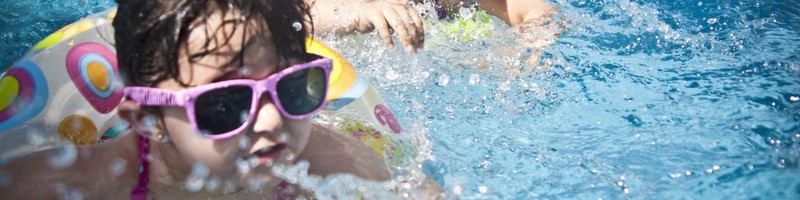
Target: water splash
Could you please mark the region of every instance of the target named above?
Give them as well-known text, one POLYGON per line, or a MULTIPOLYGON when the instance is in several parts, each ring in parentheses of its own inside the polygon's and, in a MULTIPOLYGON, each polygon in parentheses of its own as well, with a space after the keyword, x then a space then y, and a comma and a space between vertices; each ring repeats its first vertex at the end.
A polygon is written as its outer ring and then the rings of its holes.
POLYGON ((247 150, 247 148, 251 145, 250 142, 250 137, 247 135, 243 135, 240 139, 238 145, 239 149, 243 150, 247 150))
POLYGON ((252 168, 251 162, 250 162, 247 160, 241 158, 237 158, 235 161, 235 165, 238 173, 241 174, 248 174, 252 168))
POLYGON ((114 177, 117 177, 125 172, 127 164, 127 161, 123 159, 119 158, 115 159, 114 160, 108 169, 110 173, 109 174, 114 177))
POLYGON ((221 182, 219 178, 215 177, 210 177, 205 185, 205 187, 206 191, 210 192, 214 192, 218 190, 220 188, 221 184, 221 182))
POLYGON ((278 137, 277 142, 281 143, 285 143, 291 140, 291 134, 287 133, 288 132, 285 132, 281 133, 278 137))
POLYGON ((296 185, 305 190, 314 192, 316 198, 323 199, 354 199, 360 197, 370 199, 400 199, 390 189, 385 183, 368 181, 359 178, 353 175, 345 174, 335 174, 329 175, 325 178, 315 175, 308 174, 309 162, 302 160, 293 165, 276 164, 272 169, 272 173, 276 176, 288 182, 296 185))
POLYGON ((56 191, 61 195, 59 196, 63 199, 74 200, 80 200, 84 199, 84 195, 81 192, 74 188, 68 186, 63 183, 56 183, 54 186, 56 191))
POLYGON ((186 189, 190 191, 195 192, 200 191, 204 186, 209 174, 209 168, 205 164, 199 163, 195 163, 192 168, 192 170, 188 176, 187 177, 185 184, 186 189))
POLYGON ((162 131, 160 121, 158 117, 152 114, 145 114, 136 126, 137 133, 143 136, 151 139, 158 142, 165 143, 170 140, 169 136, 162 131))
POLYGON ((76 160, 78 156, 77 149, 74 144, 68 142, 64 146, 56 148, 53 155, 48 159, 48 163, 52 167, 58 169, 67 167, 72 165, 76 160))

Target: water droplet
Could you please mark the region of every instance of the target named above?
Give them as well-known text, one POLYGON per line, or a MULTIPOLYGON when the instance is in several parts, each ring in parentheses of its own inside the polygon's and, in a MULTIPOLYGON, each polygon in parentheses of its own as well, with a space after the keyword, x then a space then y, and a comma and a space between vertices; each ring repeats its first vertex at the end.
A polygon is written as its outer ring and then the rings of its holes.
POLYGON ((73 188, 69 187, 62 183, 58 183, 56 184, 55 185, 55 189, 62 195, 63 199, 78 200, 84 199, 83 198, 83 194, 79 191, 73 188))
POLYGON ((209 173, 209 168, 205 165, 201 163, 195 163, 193 166, 192 170, 188 176, 186 180, 186 189, 193 192, 196 192, 203 188, 204 184, 205 184, 205 180, 209 173))
POLYGON ((235 161, 235 165, 237 170, 240 174, 246 174, 250 172, 251 167, 248 161, 245 160, 241 158, 237 158, 235 161))
POLYGON ((49 164, 55 168, 63 168, 69 166, 73 164, 77 158, 77 150, 75 146, 71 143, 67 143, 67 144, 61 147, 57 148, 56 154, 49 158, 49 164))
POLYGON ((112 162, 112 163, 109 167, 109 171, 111 175, 115 177, 120 175, 123 174, 127 164, 127 161, 123 159, 119 158, 112 162))
POLYGON ((38 146, 44 144, 45 140, 45 139, 40 133, 39 129, 37 128, 31 128, 29 134, 27 134, 28 139, 30 142, 32 146, 38 146))
POLYGON ((283 132, 285 133, 280 134, 278 138, 278 142, 280 143, 284 143, 288 142, 291 138, 290 134, 283 132))
POLYGON ((709 25, 717 23, 718 19, 716 18, 711 18, 707 20, 707 22, 709 25))
POLYGON ((500 90, 505 91, 509 91, 511 89, 510 85, 510 81, 507 81, 500 83, 498 86, 500 90))
POLYGON ((249 115, 249 110, 242 110, 239 114, 240 121, 248 121, 249 119, 250 113, 249 115))
POLYGON ((449 76, 445 74, 443 74, 438 78, 437 83, 437 85, 442 87, 446 87, 448 85, 449 81, 449 76))
POLYGON ((257 191, 261 189, 264 185, 265 184, 261 181, 255 178, 251 179, 250 179, 248 183, 248 189, 249 189, 253 191, 257 191))
POLYGON ((247 161, 248 161, 249 166, 252 168, 256 167, 258 165, 258 161, 259 161, 258 157, 254 156, 250 156, 252 157, 249 157, 247 161))
POLYGON ((484 193, 484 194, 488 192, 489 192, 489 188, 485 186, 479 186, 478 189, 480 193, 484 193))
POLYGON ((220 186, 220 182, 219 178, 213 177, 214 178, 210 178, 206 184, 205 187, 207 191, 212 192, 216 191, 219 187, 220 186))
POLYGON ((250 141, 249 136, 245 135, 240 138, 238 146, 241 149, 246 149, 250 145, 250 141))
POLYGON ((299 31, 302 30, 303 26, 300 22, 296 21, 295 20, 292 24, 292 28, 293 27, 295 31, 299 31))
POLYGON ((204 130, 200 130, 200 135, 205 136, 203 137, 208 137, 213 134, 210 133, 213 133, 209 130, 203 129, 204 130))
POLYGON ((137 125, 136 128, 137 129, 139 134, 146 137, 154 139, 158 141, 161 141, 163 136, 160 137, 156 135, 160 135, 161 131, 158 126, 158 120, 152 115, 147 113, 137 125))
POLYGON ((295 157, 294 153, 290 152, 287 152, 285 156, 286 159, 290 161, 294 159, 295 157))
POLYGON ((247 77, 251 75, 252 75, 253 69, 252 67, 248 66, 245 65, 238 69, 238 74, 243 77, 247 77))
POLYGON ((226 193, 231 193, 236 191, 236 186, 233 182, 229 181, 226 181, 224 184, 223 192, 224 191, 226 193))
POLYGON ((475 85, 479 84, 480 80, 480 78, 478 74, 471 74, 469 78, 469 84, 471 85, 475 85))
POLYGON ((461 185, 457 185, 453 187, 453 193, 456 195, 461 195, 463 191, 463 189, 461 185))
POLYGON ((399 79, 401 75, 395 71, 391 69, 389 69, 385 74, 385 76, 388 80, 393 81, 399 79))
POLYGON ((274 163, 272 160, 267 160, 264 164, 264 166, 268 167, 272 167, 274 163))

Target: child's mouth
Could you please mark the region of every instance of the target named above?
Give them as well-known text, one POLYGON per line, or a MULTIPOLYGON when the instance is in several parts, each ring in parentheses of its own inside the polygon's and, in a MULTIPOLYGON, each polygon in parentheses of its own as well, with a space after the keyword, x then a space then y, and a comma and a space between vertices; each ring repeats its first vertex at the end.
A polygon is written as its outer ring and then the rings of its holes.
POLYGON ((278 158, 286 148, 286 144, 280 143, 273 146, 264 148, 257 151, 253 153, 253 157, 254 156, 259 159, 257 161, 257 165, 264 165, 268 163, 271 163, 278 158))

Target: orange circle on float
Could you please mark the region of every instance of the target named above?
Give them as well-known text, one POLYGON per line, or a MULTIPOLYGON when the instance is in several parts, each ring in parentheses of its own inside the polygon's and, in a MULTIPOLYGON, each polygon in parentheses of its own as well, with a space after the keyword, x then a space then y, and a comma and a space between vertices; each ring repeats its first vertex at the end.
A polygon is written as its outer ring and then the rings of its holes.
POLYGON ((11 76, 7 76, 0 79, 0 112, 6 108, 14 102, 17 97, 19 93, 20 85, 19 87, 19 82, 15 77, 11 76))
POLYGON ((70 115, 62 120, 58 128, 59 137, 63 140, 68 140, 72 142, 77 145, 89 145, 97 143, 97 135, 98 131, 95 125, 88 117, 81 115, 70 115))
POLYGON ((94 87, 102 91, 106 91, 108 89, 110 81, 110 77, 108 72, 106 68, 101 64, 97 62, 89 62, 86 67, 88 78, 89 76, 90 81, 94 87))

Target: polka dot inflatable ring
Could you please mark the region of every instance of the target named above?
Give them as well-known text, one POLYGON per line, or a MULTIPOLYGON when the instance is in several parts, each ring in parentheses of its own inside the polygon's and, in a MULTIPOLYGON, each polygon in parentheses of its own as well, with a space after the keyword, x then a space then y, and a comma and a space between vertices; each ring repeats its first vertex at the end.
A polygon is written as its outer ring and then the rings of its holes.
POLYGON ((81 93, 89 102, 91 106, 101 113, 109 113, 116 107, 122 98, 122 91, 115 83, 121 82, 117 75, 117 58, 114 52, 104 45, 94 42, 86 42, 76 45, 70 49, 66 57, 66 63, 67 71, 72 81, 81 93))

